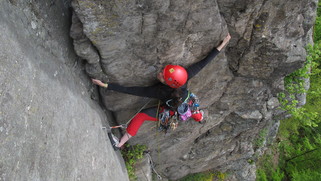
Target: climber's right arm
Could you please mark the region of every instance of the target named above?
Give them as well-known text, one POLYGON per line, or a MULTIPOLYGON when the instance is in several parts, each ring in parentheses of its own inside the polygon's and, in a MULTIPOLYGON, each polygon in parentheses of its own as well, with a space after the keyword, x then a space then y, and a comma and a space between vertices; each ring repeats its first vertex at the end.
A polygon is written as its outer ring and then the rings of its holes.
POLYGON ((159 88, 157 85, 145 87, 125 87, 117 84, 111 83, 110 84, 104 83, 99 80, 95 79, 92 79, 92 82, 95 84, 105 88, 108 90, 111 90, 123 93, 139 96, 143 97, 158 98, 159 98, 158 91, 159 93, 159 88))
POLYGON ((92 82, 97 85, 101 87, 103 87, 107 88, 108 86, 108 84, 106 83, 104 83, 100 80, 96 79, 92 79, 92 82))

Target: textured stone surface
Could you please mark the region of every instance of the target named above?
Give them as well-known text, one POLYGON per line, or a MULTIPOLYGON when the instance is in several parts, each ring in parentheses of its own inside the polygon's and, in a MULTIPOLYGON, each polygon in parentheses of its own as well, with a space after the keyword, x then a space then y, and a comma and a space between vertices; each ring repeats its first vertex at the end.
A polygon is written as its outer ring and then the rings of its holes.
MULTIPOLYGON (((100 58, 100 64, 95 64, 96 58, 87 59, 94 56, 95 52, 89 52, 85 55, 77 54, 87 60, 91 69, 87 72, 97 78, 108 76, 106 80, 128 86, 133 85, 138 85, 143 86, 155 83, 156 73, 165 65, 169 63, 178 63, 186 66, 202 58, 214 47, 219 44, 219 42, 227 33, 225 22, 220 15, 216 1, 181 1, 107 1, 103 2, 97 1, 73 1, 73 6, 76 13, 83 25, 83 32, 99 52, 100 58)), ((226 59, 221 59, 215 65, 211 65, 207 70, 214 69, 215 74, 211 75, 213 79, 203 79, 216 85, 212 90, 220 93, 217 97, 212 97, 211 104, 215 101, 222 92, 221 87, 224 87, 227 81, 231 79, 227 65, 226 59), (214 79, 219 74, 223 74, 227 77, 224 79, 214 79)), ((109 104, 108 108, 112 110, 121 110, 127 104, 126 108, 133 108, 132 102, 138 102, 133 96, 126 96, 124 100, 123 95, 115 93, 109 93, 104 102, 118 102, 113 105, 109 104)), ((75 47, 81 46, 77 37, 74 42, 75 47)), ((76 26, 72 31, 80 32, 76 26)))
MULTIPOLYGON (((75 47, 79 47, 78 55, 87 60, 88 74, 93 77, 127 86, 137 85, 142 86, 150 85, 156 82, 155 74, 165 65, 171 63, 187 66, 203 58, 213 47, 217 46, 228 31, 233 36, 229 44, 219 56, 195 77, 189 83, 189 88, 200 97, 203 107, 207 109, 207 116, 205 125, 192 122, 182 123, 174 132, 164 135, 155 131, 155 123, 145 123, 140 130, 136 137, 131 140, 132 144, 147 144, 152 151, 152 155, 157 165, 156 169, 164 176, 171 179, 178 179, 188 174, 211 169, 218 169, 224 171, 232 172, 231 180, 255 180, 255 167, 246 161, 253 158, 258 149, 252 144, 262 129, 267 129, 269 138, 275 136, 278 124, 272 121, 278 103, 276 99, 277 93, 283 89, 283 77, 300 67, 305 60, 306 53, 304 48, 311 40, 311 28, 315 18, 316 0, 301 1, 255 0, 217 0, 211 1, 203 0, 193 1, 185 0, 169 1, 151 0, 124 1, 74 0, 72 4, 76 15, 82 24, 83 29, 72 28, 72 32, 79 32, 84 42, 80 43, 78 38, 74 38, 75 47), (99 64, 96 57, 97 51, 99 56, 99 64)), ((108 109, 113 110, 118 122, 125 123, 147 100, 114 92, 101 90, 103 101, 108 109)))
POLYGON ((68 1, 63 1, 5 0, 0 2, 0 86, 0 180, 14 180, 18 181, 23 180, 128 180, 126 169, 121 165, 122 160, 114 151, 105 133, 101 128, 106 117, 103 111, 97 103, 89 98, 92 90, 90 81, 81 69, 81 63, 75 56, 69 35, 70 15, 68 1))
POLYGON ((136 163, 134 167, 135 167, 135 175, 137 176, 137 180, 142 181, 152 181, 152 172, 149 158, 146 155, 136 163))

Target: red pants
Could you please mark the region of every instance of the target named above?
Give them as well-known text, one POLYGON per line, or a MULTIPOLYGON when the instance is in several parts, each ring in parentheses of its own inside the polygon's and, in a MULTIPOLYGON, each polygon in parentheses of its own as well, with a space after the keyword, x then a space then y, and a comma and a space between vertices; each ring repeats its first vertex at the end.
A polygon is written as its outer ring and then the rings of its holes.
POLYGON ((132 136, 135 136, 138 130, 141 126, 145 120, 148 121, 156 121, 156 117, 149 116, 147 113, 141 112, 137 114, 131 121, 128 126, 126 130, 128 131, 126 132, 132 136))
MULTIPOLYGON (((152 107, 143 110, 134 117, 130 122, 126 130, 128 131, 126 132, 132 136, 135 136, 137 132, 145 120, 146 121, 157 121, 156 117, 157 113, 160 113, 164 111, 164 107, 160 107, 160 109, 161 110, 157 111, 158 108, 156 107, 152 107)), ((174 112, 172 111, 170 111, 170 115, 174 115, 174 112)))

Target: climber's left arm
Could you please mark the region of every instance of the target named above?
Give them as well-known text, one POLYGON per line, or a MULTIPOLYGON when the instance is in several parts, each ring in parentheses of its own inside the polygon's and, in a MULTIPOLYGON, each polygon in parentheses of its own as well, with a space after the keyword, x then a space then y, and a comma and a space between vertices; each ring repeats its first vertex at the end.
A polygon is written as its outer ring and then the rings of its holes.
POLYGON ((218 55, 220 51, 224 48, 231 38, 230 34, 228 34, 224 39, 222 43, 217 47, 212 50, 207 57, 206 57, 202 60, 194 64, 187 68, 188 78, 189 79, 191 79, 193 77, 201 70, 210 62, 218 55))

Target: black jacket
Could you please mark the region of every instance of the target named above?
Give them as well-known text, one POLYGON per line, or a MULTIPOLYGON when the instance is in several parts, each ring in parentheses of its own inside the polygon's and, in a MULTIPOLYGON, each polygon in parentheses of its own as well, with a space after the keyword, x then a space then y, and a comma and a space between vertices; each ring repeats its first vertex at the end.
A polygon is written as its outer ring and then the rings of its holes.
MULTIPOLYGON (((108 86, 107 90, 111 90, 115 91, 129 94, 143 97, 147 97, 160 99, 163 103, 170 99, 171 99, 171 95, 174 91, 175 89, 163 84, 160 82, 156 84, 151 86, 145 87, 126 87, 116 84, 112 83, 108 84, 108 86)), ((192 78, 210 62, 214 59, 219 52, 216 48, 214 48, 207 57, 202 60, 198 62, 193 64, 186 69, 188 74, 188 80, 192 78)), ((187 97, 188 93, 187 88, 187 82, 185 85, 180 88, 184 91, 183 92, 184 96, 183 95, 183 100, 187 97)))

